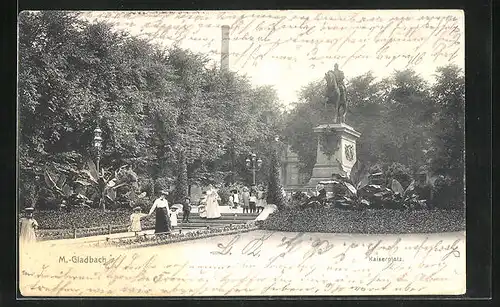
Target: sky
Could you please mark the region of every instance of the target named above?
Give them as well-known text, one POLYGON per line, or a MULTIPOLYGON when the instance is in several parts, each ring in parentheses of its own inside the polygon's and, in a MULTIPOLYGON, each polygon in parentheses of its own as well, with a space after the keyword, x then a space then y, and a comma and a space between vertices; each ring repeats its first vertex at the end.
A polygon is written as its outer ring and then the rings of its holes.
POLYGON ((298 100, 297 92, 309 83, 324 78, 325 73, 337 63, 345 75, 347 80, 370 71, 379 78, 385 77, 397 70, 412 68, 424 78, 432 82, 436 67, 452 64, 464 68, 464 15, 462 10, 381 10, 305 11, 278 10, 272 11, 107 11, 85 12, 83 17, 90 21, 105 21, 113 24, 115 28, 145 39, 156 45, 167 48, 174 45, 205 54, 212 60, 211 65, 220 65, 221 53, 221 26, 230 25, 229 60, 230 70, 247 75, 254 85, 272 85, 276 90, 281 101, 287 105, 298 100))

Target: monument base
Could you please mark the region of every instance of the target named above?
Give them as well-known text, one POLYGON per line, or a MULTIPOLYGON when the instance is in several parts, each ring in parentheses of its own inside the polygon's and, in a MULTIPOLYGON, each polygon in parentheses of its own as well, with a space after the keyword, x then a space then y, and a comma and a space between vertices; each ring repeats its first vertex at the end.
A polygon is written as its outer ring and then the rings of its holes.
POLYGON ((334 174, 338 174, 344 176, 349 176, 352 168, 356 162, 356 140, 360 137, 360 133, 350 126, 344 123, 338 124, 326 124, 318 126, 314 130, 317 134, 318 143, 316 163, 313 169, 311 177, 307 185, 309 187, 315 187, 320 181, 331 180, 334 174))

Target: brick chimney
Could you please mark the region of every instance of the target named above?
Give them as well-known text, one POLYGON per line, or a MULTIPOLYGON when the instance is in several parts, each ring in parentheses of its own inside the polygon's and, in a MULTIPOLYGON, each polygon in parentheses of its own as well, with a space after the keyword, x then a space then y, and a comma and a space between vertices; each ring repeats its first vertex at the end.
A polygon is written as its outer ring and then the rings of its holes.
POLYGON ((229 71, 229 41, 230 40, 229 35, 230 28, 227 24, 221 27, 222 38, 221 41, 221 70, 229 71))

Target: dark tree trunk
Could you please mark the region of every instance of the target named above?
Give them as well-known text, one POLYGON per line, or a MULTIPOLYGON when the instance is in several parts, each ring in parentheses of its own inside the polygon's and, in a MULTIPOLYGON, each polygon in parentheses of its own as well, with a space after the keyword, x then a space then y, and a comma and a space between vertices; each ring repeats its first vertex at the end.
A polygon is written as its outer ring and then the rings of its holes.
POLYGON ((178 165, 177 170, 177 175, 175 187, 174 200, 175 202, 180 203, 188 196, 188 184, 187 167, 187 163, 185 155, 183 153, 179 153, 178 165))

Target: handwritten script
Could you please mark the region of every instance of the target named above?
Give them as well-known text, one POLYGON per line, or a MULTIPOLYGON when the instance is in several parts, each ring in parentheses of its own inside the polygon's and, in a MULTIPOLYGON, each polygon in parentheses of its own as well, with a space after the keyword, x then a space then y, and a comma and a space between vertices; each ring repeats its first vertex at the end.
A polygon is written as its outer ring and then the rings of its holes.
POLYGON ((131 249, 78 247, 59 244, 49 247, 44 243, 20 252, 20 292, 26 296, 226 296, 250 295, 255 296, 282 295, 403 295, 460 294, 465 293, 465 233, 404 235, 349 235, 294 233, 277 233, 265 231, 255 231, 241 234, 159 246, 131 249))
POLYGON ((461 11, 416 10, 398 11, 235 11, 149 12, 96 12, 88 13, 88 18, 103 19, 115 23, 117 27, 164 45, 171 45, 175 44, 209 54, 219 60, 221 49, 221 39, 220 28, 224 25, 230 26, 230 52, 231 64, 238 68, 261 65, 266 60, 286 62, 291 65, 307 65, 314 67, 335 62, 344 67, 349 64, 361 65, 375 61, 383 67, 400 68, 428 63, 454 63, 463 61, 464 18, 461 11))

